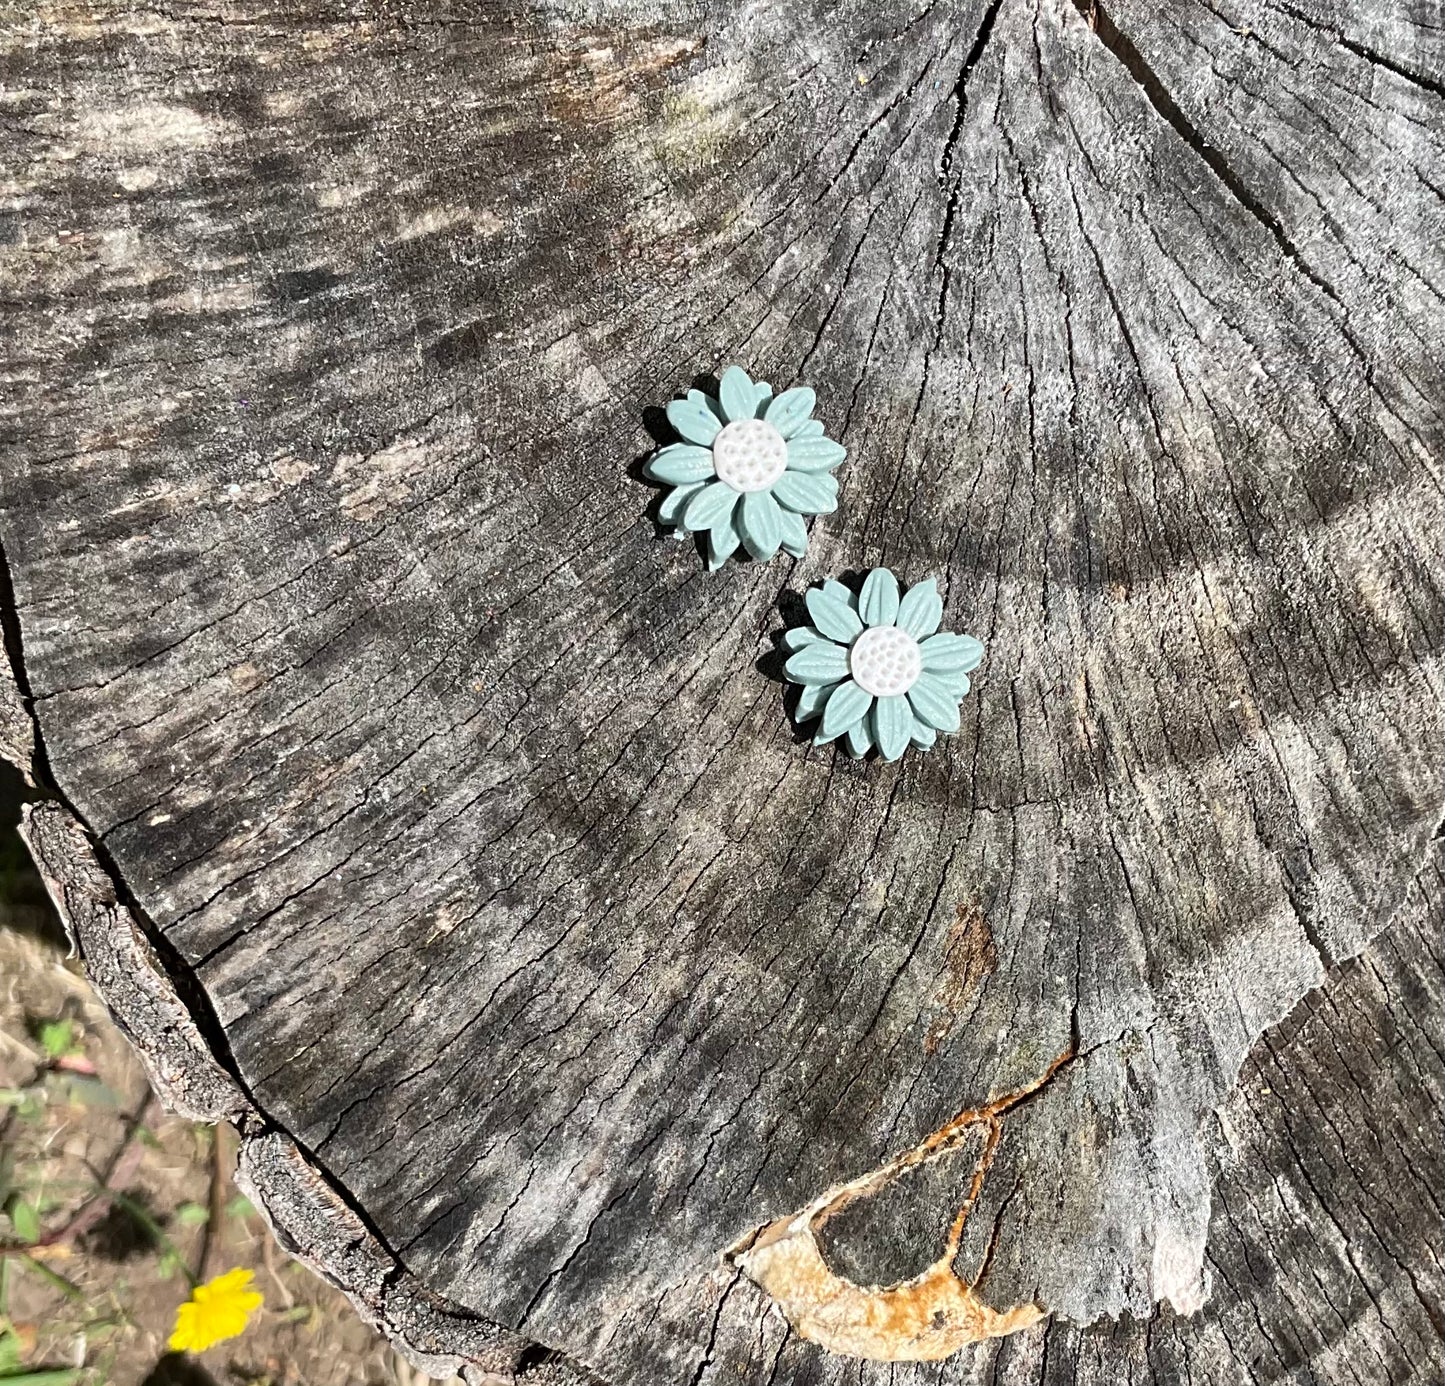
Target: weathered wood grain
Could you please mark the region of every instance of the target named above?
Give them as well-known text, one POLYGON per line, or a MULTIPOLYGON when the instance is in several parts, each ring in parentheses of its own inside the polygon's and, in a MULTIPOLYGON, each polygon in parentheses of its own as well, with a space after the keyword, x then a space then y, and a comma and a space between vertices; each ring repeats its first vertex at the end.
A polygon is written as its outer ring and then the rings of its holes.
MULTIPOLYGON (((203 1038, 269 1132, 293 1145, 423 1290, 618 1382, 672 1380, 948 1379, 1058 1345, 1087 1377, 1089 1353, 1150 1365, 1151 1341, 1054 1326, 926 1368, 860 1367, 785 1334, 757 1283, 754 1235, 860 1179, 876 1192, 819 1234, 833 1275, 923 1273, 950 1244, 940 1206, 977 1192, 949 1265, 981 1306, 1002 1313, 1032 1305, 1079 1325, 1205 1301, 1214 1120, 1252 1046, 1405 904, 1441 817, 1442 340, 1445 335, 1445 30, 1438 5, 1031 3, 647 6, 6 5, 1 41, 7 354, 0 527, 15 597, 9 633, 53 781, 95 839, 109 877, 206 1020, 203 1038), (708 574, 647 522, 647 410, 729 359, 818 388, 821 415, 850 448, 839 513, 816 527, 806 560, 708 574), (772 645, 809 582, 877 562, 942 579, 950 619, 988 643, 961 736, 925 759, 855 766, 799 743, 784 716, 772 645), (922 1196, 892 1173, 927 1170, 922 1196)), ((1428 1361, 1414 1326, 1377 1308, 1397 1371, 1428 1361)), ((1359 1204, 1336 1161, 1309 1216, 1338 1221, 1359 1204)), ((1231 1288, 1284 1257, 1228 1259, 1231 1288)), ((1418 1201, 1387 1243, 1419 1249, 1418 1201)), ((877 1355, 919 1355, 885 1328, 877 1355)), ((1351 1379, 1303 1347, 1320 1381, 1351 1379)))

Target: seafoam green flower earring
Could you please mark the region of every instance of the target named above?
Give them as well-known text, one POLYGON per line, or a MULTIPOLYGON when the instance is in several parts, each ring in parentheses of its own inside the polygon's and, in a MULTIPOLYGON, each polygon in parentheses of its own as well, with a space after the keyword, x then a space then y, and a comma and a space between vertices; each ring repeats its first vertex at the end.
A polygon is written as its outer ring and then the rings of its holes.
POLYGON ((838 485, 831 472, 846 459, 846 449, 825 436, 822 422, 811 417, 816 395, 810 387, 795 387, 775 396, 767 382, 754 382, 742 367, 733 365, 722 374, 718 399, 695 389, 667 406, 668 420, 684 441, 662 448, 643 466, 646 476, 673 487, 661 504, 659 520, 686 533, 707 534, 708 566, 715 571, 742 545, 758 560, 770 559, 781 549, 797 557, 805 552, 808 538, 804 518, 836 510, 838 485))
POLYGON ((955 733, 960 727, 959 701, 971 687, 968 675, 981 661, 984 646, 972 636, 938 632, 943 607, 933 579, 913 585, 902 597, 896 577, 885 567, 870 571, 858 595, 834 580, 806 592, 805 599, 813 624, 788 630, 783 643, 793 652, 784 667, 787 679, 803 686, 796 718, 801 723, 822 717, 813 744, 823 744, 844 736, 849 753, 860 758, 876 747, 885 760, 897 760, 911 744, 926 750, 940 733, 955 733))

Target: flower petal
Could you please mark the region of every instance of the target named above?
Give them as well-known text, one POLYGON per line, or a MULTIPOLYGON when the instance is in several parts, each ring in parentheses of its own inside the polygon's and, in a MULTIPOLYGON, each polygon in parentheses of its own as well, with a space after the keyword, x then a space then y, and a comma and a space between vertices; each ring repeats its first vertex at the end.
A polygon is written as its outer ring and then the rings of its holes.
POLYGON ((956 701, 961 699, 970 691, 971 683, 968 674, 960 671, 933 672, 930 676, 938 681, 956 701))
POLYGON ((723 414, 728 422, 754 418, 756 403, 754 385, 748 373, 741 366, 733 365, 724 372, 720 380, 719 399, 723 414))
POLYGON ((785 674, 792 682, 808 684, 834 683, 847 678, 848 670, 847 652, 840 646, 832 643, 816 642, 806 646, 788 659, 784 667, 785 674))
POLYGON ((708 532, 708 566, 710 571, 717 571, 737 549, 741 541, 741 536, 736 525, 736 516, 726 515, 711 526, 708 532))
POLYGON ((803 438, 822 437, 825 433, 825 426, 822 420, 816 419, 810 419, 791 435, 793 439, 803 438))
POLYGON ((710 479, 715 473, 712 453, 709 448, 690 443, 666 445, 643 465, 644 475, 656 481, 677 485, 710 479))
POLYGON ((781 547, 787 552, 795 557, 801 557, 806 551, 808 539, 806 524, 799 514, 779 507, 778 512, 780 517, 781 533, 781 547))
POLYGON ((825 684, 807 684, 802 687, 799 698, 795 720, 800 723, 811 720, 821 715, 828 699, 839 684, 827 683, 825 684))
POLYGON ((884 759, 890 761, 897 760, 908 747, 913 727, 913 717, 906 698, 902 696, 877 698, 872 715, 872 727, 874 738, 884 759))
POLYGON ((787 467, 791 470, 805 472, 822 472, 836 467, 847 459, 846 449, 834 441, 822 436, 795 437, 787 443, 787 467))
POLYGON ((934 672, 966 672, 972 670, 982 661, 983 645, 972 636, 940 632, 920 642, 923 669, 934 672))
POLYGON ((844 643, 850 642, 860 634, 863 629, 862 621, 853 609, 827 590, 820 588, 811 588, 805 594, 806 605, 815 625, 832 639, 844 643))
POLYGON ((767 422, 773 425, 786 438, 790 438, 807 422, 816 402, 815 392, 809 387, 801 386, 784 391, 772 400, 764 416, 767 422))
POLYGON ((863 717, 846 732, 846 743, 849 754, 856 758, 862 758, 873 748, 874 742, 870 727, 871 718, 863 717))
POLYGON ((821 729, 824 736, 829 739, 840 735, 866 715, 874 701, 873 696, 850 678, 840 683, 825 707, 821 729))
POLYGON ((958 702, 950 694, 947 688, 934 676, 926 672, 919 676, 906 695, 907 700, 918 719, 925 724, 939 731, 951 733, 959 730, 960 720, 958 702))
POLYGON ((898 626, 918 641, 935 633, 941 620, 943 608, 941 599, 938 595, 935 579, 929 579, 911 586, 902 599, 895 621, 898 626))
POLYGON ((886 626, 894 623, 900 607, 899 586, 896 579, 889 569, 879 567, 872 570, 864 581, 859 598, 859 612, 867 626, 886 626))
POLYGON ((857 594, 840 582, 828 578, 822 585, 824 591, 835 597, 853 610, 857 611, 857 594))
POLYGON ((684 511, 683 527, 692 532, 708 530, 731 514, 739 499, 739 494, 724 482, 716 481, 707 485, 693 496, 684 511))
POLYGON ((664 497, 659 506, 658 517, 659 522, 666 525, 679 524, 681 515, 689 499, 704 487, 704 482, 699 481, 688 485, 681 485, 669 491, 664 497))
POLYGON ((667 420, 686 442, 708 447, 716 437, 722 426, 717 415, 708 405, 705 396, 694 390, 684 399, 671 401, 666 408, 667 420))
POLYGON ((922 749, 929 749, 934 745, 937 738, 937 732, 933 728, 922 722, 914 715, 911 738, 912 744, 922 749))
POLYGON ((786 470, 773 485, 772 493, 779 503, 793 511, 806 514, 831 514, 837 507, 837 481, 829 474, 813 474, 786 470))
POLYGON ((759 560, 767 560, 775 555, 782 539, 781 511, 770 493, 766 491, 745 493, 739 515, 739 526, 743 540, 752 556, 759 560))
POLYGON ((815 627, 807 625, 787 629, 782 638, 782 644, 790 651, 796 651, 807 645, 827 640, 829 637, 815 627))

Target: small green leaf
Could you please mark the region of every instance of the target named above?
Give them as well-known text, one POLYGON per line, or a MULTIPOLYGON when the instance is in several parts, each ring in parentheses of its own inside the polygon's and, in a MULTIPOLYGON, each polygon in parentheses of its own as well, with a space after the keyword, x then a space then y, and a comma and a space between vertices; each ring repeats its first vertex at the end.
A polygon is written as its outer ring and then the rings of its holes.
POLYGON ((15 1236, 26 1245, 32 1245, 39 1240, 41 1233, 39 1215, 33 1203, 16 1194, 12 1196, 5 1207, 15 1236))
POLYGON ((177 1222, 183 1225, 190 1226, 202 1225, 209 1220, 209 1212, 205 1207, 194 1202, 187 1202, 180 1205, 176 1210, 175 1215, 177 1222))
POLYGON ((73 1021, 63 1018, 44 1022, 38 1026, 36 1037, 49 1059, 53 1061, 78 1052, 80 1048, 77 1029, 73 1021))
POLYGON ((78 1379, 79 1369, 44 1369, 16 1374, 7 1374, 2 1378, 7 1386, 69 1386, 78 1379))
POLYGON ((0 1377, 8 1376, 17 1371, 20 1365, 20 1348, 18 1336, 9 1328, 0 1332, 0 1377))
POLYGON ((229 1218, 247 1218, 256 1215, 256 1209, 249 1199, 244 1196, 238 1194, 231 1199, 226 1206, 226 1213, 229 1218))

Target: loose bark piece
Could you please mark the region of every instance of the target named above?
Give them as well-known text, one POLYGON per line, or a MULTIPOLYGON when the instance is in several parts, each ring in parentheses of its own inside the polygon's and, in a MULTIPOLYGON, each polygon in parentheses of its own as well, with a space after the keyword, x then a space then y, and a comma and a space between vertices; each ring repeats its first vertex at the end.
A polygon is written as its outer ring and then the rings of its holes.
MULTIPOLYGON (((139 1042, 196 1069, 195 1110, 243 1101, 275 1143, 248 1156, 260 1201, 288 1207, 291 1150, 366 1231, 366 1255, 440 1302, 421 1352, 466 1357, 478 1324, 504 1325, 613 1381, 799 1380, 870 1371, 784 1334, 744 1260, 723 1257, 844 1187, 894 1190, 900 1158, 1013 1093, 974 1203, 905 1236, 990 1312, 1033 1305, 1079 1324, 1205 1301, 1213 1118, 1256 1040, 1397 913, 1439 824, 1445 130, 1439 26, 1406 5, 1014 0, 924 4, 461 9, 61 4, 0 31, 10 90, 2 279, 16 329, 0 486, 18 649, 51 777, 98 844, 111 899, 73 822, 38 847, 103 987, 139 1042), (852 460, 804 561, 702 572, 697 554, 656 537, 636 468, 651 407, 733 358, 780 384, 806 380, 852 460), (941 582, 949 622, 988 644, 960 736, 895 766, 849 764, 798 742, 783 713, 773 642, 813 580, 876 563, 941 582)), ((889 1219, 860 1217, 848 1265, 891 1264, 889 1219)), ((299 1213, 297 1245, 315 1254, 330 1234, 299 1213)))

